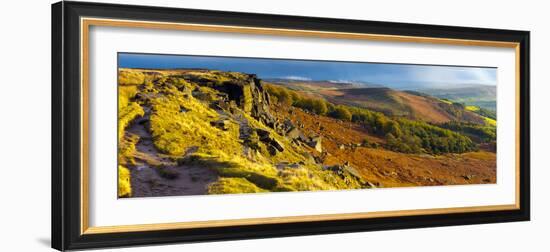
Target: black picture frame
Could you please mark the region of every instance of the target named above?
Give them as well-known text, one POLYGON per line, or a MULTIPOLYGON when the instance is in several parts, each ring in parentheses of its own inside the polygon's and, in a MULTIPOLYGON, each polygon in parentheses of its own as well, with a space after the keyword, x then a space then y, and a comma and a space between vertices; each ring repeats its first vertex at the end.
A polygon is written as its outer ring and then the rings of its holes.
POLYGON ((520 221, 528 221, 530 217, 530 143, 529 42, 530 36, 528 31, 522 31, 384 22, 245 13, 143 6, 72 2, 65 1, 52 4, 52 185, 51 189, 52 193, 52 247, 59 250, 66 250, 165 243, 244 239, 383 230, 520 221), (176 22, 307 30, 315 30, 341 32, 474 40, 487 40, 519 43, 520 57, 519 80, 521 84, 519 91, 520 138, 519 209, 493 211, 406 216, 346 220, 297 222, 277 224, 247 225, 221 227, 94 234, 81 235, 81 206, 80 181, 81 143, 80 76, 80 17, 87 16, 133 20, 134 19, 167 22, 176 22))

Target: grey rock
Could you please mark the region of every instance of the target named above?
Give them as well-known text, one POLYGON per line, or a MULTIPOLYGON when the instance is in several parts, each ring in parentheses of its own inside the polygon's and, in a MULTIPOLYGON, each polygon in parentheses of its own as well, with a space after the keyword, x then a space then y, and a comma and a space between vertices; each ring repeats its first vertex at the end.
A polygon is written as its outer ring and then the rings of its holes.
POLYGON ((224 130, 229 130, 229 127, 230 121, 226 119, 222 119, 215 121, 211 121, 210 124, 215 127, 224 130))
POLYGON ((256 132, 259 138, 262 142, 268 142, 271 137, 270 132, 266 130, 260 129, 256 129, 256 132))
POLYGON ((280 142, 275 139, 271 139, 270 144, 272 146, 276 148, 279 152, 283 152, 284 151, 284 147, 283 146, 280 142))
POLYGON ((295 128, 291 129, 291 130, 287 132, 286 136, 291 139, 298 139, 303 135, 301 131, 299 129, 295 128))
POLYGON ((318 136, 319 137, 313 137, 308 144, 309 146, 314 148, 315 150, 319 152, 323 152, 322 143, 321 145, 322 137, 318 136))

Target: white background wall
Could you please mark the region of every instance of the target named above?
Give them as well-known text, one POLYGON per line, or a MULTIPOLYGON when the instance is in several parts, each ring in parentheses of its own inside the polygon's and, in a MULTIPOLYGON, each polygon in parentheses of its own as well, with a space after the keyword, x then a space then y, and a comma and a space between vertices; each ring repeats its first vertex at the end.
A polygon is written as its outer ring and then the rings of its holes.
MULTIPOLYGON (((548 251, 549 247, 547 241, 550 224, 550 201, 547 195, 550 191, 550 168, 547 164, 547 147, 550 142, 549 116, 550 102, 550 80, 546 58, 550 56, 550 31, 548 11, 545 1, 475 1, 465 0, 448 2, 435 0, 395 1, 353 1, 349 0, 329 1, 299 1, 295 0, 257 1, 234 0, 228 1, 196 0, 183 1, 169 0, 118 0, 124 3, 148 4, 206 9, 359 19, 527 30, 531 30, 532 145, 532 221, 528 222, 360 233, 270 239, 126 248, 118 251, 296 251, 339 251, 352 249, 366 251, 548 251)), ((50 28, 50 0, 30 0, 26 1, 5 1, 0 9, 0 60, 1 64, 0 77, 0 196, 0 251, 48 251, 50 236, 50 28)))

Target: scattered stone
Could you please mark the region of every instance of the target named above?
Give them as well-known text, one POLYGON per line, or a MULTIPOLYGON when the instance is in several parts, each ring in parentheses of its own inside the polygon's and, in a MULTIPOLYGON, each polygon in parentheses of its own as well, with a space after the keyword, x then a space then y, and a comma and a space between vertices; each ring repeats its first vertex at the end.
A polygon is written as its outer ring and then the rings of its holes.
POLYGON ((176 179, 180 176, 180 172, 174 167, 161 167, 157 169, 158 172, 161 177, 172 180, 172 179, 176 179))
POLYGON ((188 148, 185 153, 184 156, 185 157, 189 156, 195 153, 199 150, 199 147, 197 146, 192 146, 188 148))
POLYGON ((275 139, 271 139, 270 144, 272 146, 276 148, 279 152, 283 152, 284 150, 284 148, 280 142, 275 139))
POLYGON ((221 110, 229 110, 230 108, 229 103, 223 100, 218 100, 211 103, 210 107, 214 109, 221 110))
POLYGON ((308 144, 311 147, 315 148, 315 150, 321 153, 322 152, 323 152, 321 141, 322 141, 322 137, 318 136, 317 137, 313 137, 308 144))
POLYGON ((281 162, 275 165, 275 167, 279 170, 285 169, 286 168, 290 168, 294 169, 299 168, 299 167, 304 164, 298 163, 291 163, 285 162, 281 162))
POLYGON ((377 187, 374 183, 367 181, 364 183, 368 188, 376 188, 377 187))
POLYGON ((275 167, 279 170, 283 169, 289 165, 289 163, 287 162, 281 162, 275 165, 275 167))
POLYGON ((300 164, 298 163, 294 163, 292 164, 291 164, 287 167, 290 168, 294 168, 295 169, 300 167, 300 164))
POLYGON ((293 128, 289 130, 286 134, 287 137, 291 139, 294 139, 298 137, 300 133, 300 132, 297 128, 293 128))
POLYGON ((341 150, 345 150, 345 148, 346 148, 344 144, 340 144, 338 148, 341 150))
POLYGON ((189 111, 189 109, 185 108, 185 107, 180 105, 179 113, 180 111, 180 113, 184 113, 189 111))
POLYGON ((268 147, 267 145, 268 152, 271 154, 269 155, 275 156, 278 152, 276 148, 274 146, 270 145, 268 147))
POLYGON ((476 176, 472 175, 463 175, 462 177, 466 180, 470 180, 474 178, 476 176))
POLYGON ((288 132, 287 132, 286 136, 289 138, 295 140, 293 139, 298 139, 303 135, 301 131, 299 130, 300 129, 294 128, 292 129, 288 132))
POLYGON ((287 132, 294 128, 294 126, 291 120, 290 119, 286 119, 283 123, 283 128, 285 132, 287 132))
POLYGON ((265 142, 270 139, 271 135, 270 137, 270 132, 266 130, 260 129, 256 129, 256 132, 259 138, 262 142, 265 142))
POLYGON ((225 130, 223 131, 229 130, 229 126, 230 122, 228 119, 222 119, 215 121, 211 121, 210 124, 215 127, 220 129, 225 130))
POLYGON ((315 163, 321 164, 324 163, 325 158, 324 157, 316 156, 314 157, 315 163))

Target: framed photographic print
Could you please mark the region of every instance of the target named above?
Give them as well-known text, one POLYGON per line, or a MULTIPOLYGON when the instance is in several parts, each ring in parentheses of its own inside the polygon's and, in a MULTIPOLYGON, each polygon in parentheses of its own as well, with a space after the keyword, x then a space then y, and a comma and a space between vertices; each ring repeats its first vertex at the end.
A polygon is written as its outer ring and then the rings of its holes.
POLYGON ((240 239, 518 221, 529 221, 529 32, 504 30, 320 18, 77 2, 65 1, 52 5, 52 247, 63 250, 161 243, 240 239))

